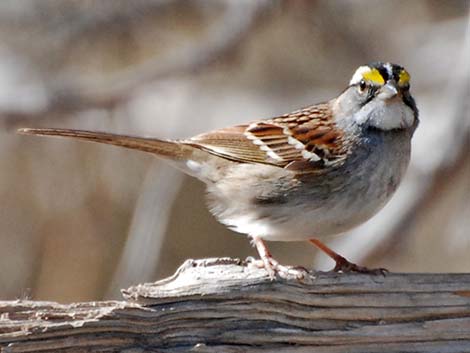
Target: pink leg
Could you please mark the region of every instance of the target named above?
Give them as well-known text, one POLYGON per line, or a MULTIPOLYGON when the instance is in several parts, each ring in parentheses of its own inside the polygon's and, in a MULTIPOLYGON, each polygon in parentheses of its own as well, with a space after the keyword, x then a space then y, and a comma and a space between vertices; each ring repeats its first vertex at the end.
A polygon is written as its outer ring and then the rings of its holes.
POLYGON ((266 245, 262 239, 257 237, 252 237, 253 244, 254 244, 256 248, 263 263, 263 267, 265 268, 269 275, 271 279, 274 279, 277 271, 276 272, 276 267, 278 267, 279 263, 273 258, 266 245))
POLYGON ((336 264, 333 270, 335 272, 344 272, 342 273, 351 272, 356 272, 370 274, 380 274, 384 275, 389 271, 383 268, 374 269, 370 269, 366 267, 359 266, 355 264, 350 262, 345 258, 337 253, 317 239, 314 238, 309 240, 310 243, 314 245, 334 260, 336 264))
POLYGON ((308 272, 307 270, 299 266, 297 267, 287 267, 279 264, 279 262, 273 258, 271 254, 266 245, 262 239, 257 237, 252 237, 252 241, 256 248, 260 256, 262 263, 262 267, 264 267, 267 272, 272 280, 276 277, 276 273, 280 275, 280 277, 285 278, 294 277, 300 280, 304 278, 308 272))

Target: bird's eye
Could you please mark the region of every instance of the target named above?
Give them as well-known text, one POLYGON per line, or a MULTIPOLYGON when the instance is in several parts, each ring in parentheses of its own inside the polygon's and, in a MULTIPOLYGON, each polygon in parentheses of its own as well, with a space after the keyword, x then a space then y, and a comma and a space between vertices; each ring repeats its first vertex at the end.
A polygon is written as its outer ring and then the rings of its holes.
POLYGON ((362 79, 359 83, 358 88, 360 93, 362 93, 366 90, 367 86, 366 82, 363 80, 362 79))

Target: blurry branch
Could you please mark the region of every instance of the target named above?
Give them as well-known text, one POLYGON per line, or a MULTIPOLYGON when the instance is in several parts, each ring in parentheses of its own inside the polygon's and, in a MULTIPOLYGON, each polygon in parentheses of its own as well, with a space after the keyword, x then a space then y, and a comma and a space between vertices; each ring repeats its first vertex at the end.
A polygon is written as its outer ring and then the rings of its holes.
POLYGON ((150 351, 167 352, 294 352, 377 352, 377 346, 383 352, 467 352, 470 344, 470 274, 391 274, 384 277, 322 273, 314 274, 303 283, 293 280, 269 280, 264 270, 244 266, 238 259, 221 259, 189 260, 170 278, 151 284, 142 284, 123 291, 126 301, 91 302, 62 305, 53 302, 11 301, 0 302, 0 352, 101 352, 105 351, 136 352, 150 351))
POLYGON ((106 297, 115 297, 119 290, 124 285, 151 278, 159 258, 170 219, 169 215, 183 179, 183 174, 170 166, 163 167, 155 162, 147 173, 135 208, 128 236, 123 251, 108 287, 106 297))
POLYGON ((155 57, 138 66, 123 71, 111 78, 104 84, 100 84, 89 82, 65 82, 49 84, 47 95, 48 101, 41 110, 30 112, 23 112, 19 109, 0 112, 0 118, 9 126, 16 124, 17 122, 32 121, 45 116, 54 116, 73 113, 95 108, 102 109, 110 109, 128 100, 136 90, 154 81, 181 75, 193 74, 200 71, 233 52, 259 22, 260 17, 272 3, 266 0, 248 1, 238 1, 224 0, 225 8, 223 13, 207 30, 207 37, 202 41, 178 48, 168 55, 155 57))

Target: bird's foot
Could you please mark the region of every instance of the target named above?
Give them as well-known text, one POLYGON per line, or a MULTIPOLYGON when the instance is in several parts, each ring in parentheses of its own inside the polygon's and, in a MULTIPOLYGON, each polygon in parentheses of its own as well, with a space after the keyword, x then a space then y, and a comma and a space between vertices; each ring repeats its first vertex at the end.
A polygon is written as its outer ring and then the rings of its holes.
POLYGON ((349 261, 345 258, 341 256, 335 257, 336 264, 333 270, 335 272, 349 273, 352 272, 367 274, 376 275, 381 275, 385 276, 389 271, 384 268, 380 268, 370 269, 366 267, 360 266, 349 261))
POLYGON ((276 260, 273 257, 269 256, 262 259, 257 259, 249 258, 246 260, 249 264, 258 268, 263 268, 267 271, 269 276, 272 281, 278 276, 284 279, 290 279, 294 278, 300 281, 304 279, 308 276, 309 272, 308 270, 301 266, 286 266, 282 265, 276 260))
POLYGON ((307 277, 309 273, 306 269, 300 266, 295 267, 291 266, 285 266, 281 265, 278 261, 273 258, 266 245, 261 238, 256 237, 252 237, 252 243, 256 248, 260 256, 261 260, 253 260, 252 263, 259 268, 263 268, 267 271, 269 276, 271 280, 275 279, 277 274, 280 278, 287 279, 292 279, 294 278, 301 281, 307 277))
POLYGON ((357 265, 348 261, 347 259, 340 255, 324 244, 319 240, 315 238, 309 239, 309 241, 335 261, 336 265, 332 271, 337 272, 348 273, 353 272, 366 274, 377 275, 381 275, 385 276, 389 271, 383 268, 371 269, 357 265))

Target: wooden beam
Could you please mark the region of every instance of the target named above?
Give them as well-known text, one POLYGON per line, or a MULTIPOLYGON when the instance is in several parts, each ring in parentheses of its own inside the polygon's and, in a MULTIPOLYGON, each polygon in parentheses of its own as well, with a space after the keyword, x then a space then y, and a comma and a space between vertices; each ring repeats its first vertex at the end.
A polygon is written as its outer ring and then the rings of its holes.
POLYGON ((249 266, 239 260, 225 259, 187 260, 172 277, 155 283, 138 285, 123 291, 125 300, 79 303, 64 305, 52 302, 25 301, 21 300, 0 302, 0 352, 133 352, 286 352, 293 353, 320 352, 325 353, 354 352, 470 352, 470 274, 389 274, 385 277, 355 274, 313 273, 301 283, 295 279, 270 281, 264 270, 249 266))

